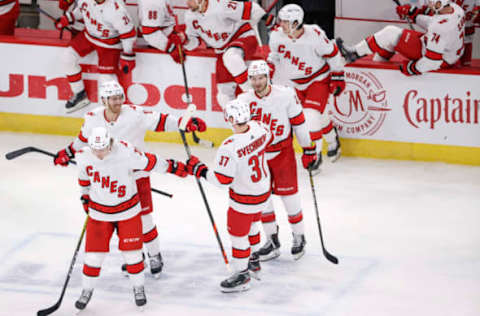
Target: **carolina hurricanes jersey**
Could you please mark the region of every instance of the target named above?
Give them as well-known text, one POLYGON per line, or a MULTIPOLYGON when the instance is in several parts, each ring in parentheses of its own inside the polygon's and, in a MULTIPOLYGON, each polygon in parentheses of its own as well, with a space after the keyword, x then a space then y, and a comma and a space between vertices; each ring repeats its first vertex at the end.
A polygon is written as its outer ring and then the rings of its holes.
POLYGON ((292 88, 272 84, 270 93, 263 97, 259 97, 252 89, 238 96, 238 99, 245 101, 250 105, 253 120, 257 120, 262 122, 268 126, 273 135, 273 140, 267 149, 267 152, 275 154, 269 154, 268 158, 270 159, 281 151, 283 147, 292 146, 293 137, 292 130, 294 131, 298 141, 302 147, 307 147, 311 146, 311 140, 308 128, 305 123, 305 118, 301 104, 295 92, 292 88))
POLYGON ((422 37, 423 42, 422 51, 422 58, 415 62, 414 66, 419 72, 423 73, 429 71, 440 69, 444 62, 450 65, 454 65, 463 54, 464 47, 465 25, 465 15, 463 9, 454 3, 449 4, 455 10, 450 14, 436 14, 432 16, 424 15, 417 16, 416 23, 428 31, 422 37))
POLYGON ((0 15, 3 15, 11 11, 15 5, 15 2, 18 0, 0 0, 0 15))
MULTIPOLYGON (((271 33, 269 43, 270 52, 268 60, 276 65, 276 68, 281 70, 277 73, 285 75, 288 80, 283 82, 300 90, 305 90, 312 82, 323 80, 329 76, 330 72, 338 72, 343 71, 343 67, 339 51, 335 43, 327 38, 323 30, 318 25, 303 25, 303 32, 297 39, 293 39, 284 33, 280 27, 276 27, 271 33)), ((277 81, 276 74, 273 79, 277 81)))
POLYGON ((85 36, 89 41, 98 46, 109 48, 115 48, 119 49, 123 47, 123 51, 127 53, 132 53, 134 43, 136 39, 136 32, 134 24, 125 7, 122 1, 118 0, 105 0, 103 4, 98 4, 93 0, 79 0, 76 7, 73 11, 65 13, 72 24, 77 20, 83 20, 85 25, 85 36))
POLYGON ((152 46, 158 49, 165 51, 167 47, 168 40, 167 36, 171 33, 175 24, 175 20, 173 14, 171 2, 170 0, 138 0, 138 12, 142 33, 145 40, 152 46))
POLYGON ((205 0, 207 3, 207 8, 203 13, 188 11, 185 13, 186 33, 188 41, 184 48, 187 50, 192 50, 198 47, 200 43, 199 38, 206 42, 207 45, 216 49, 217 53, 223 51, 229 43, 239 38, 249 36, 255 34, 249 22, 256 23, 266 13, 256 2, 244 2, 220 0, 205 0))
POLYGON ((248 121, 249 128, 245 133, 235 134, 226 139, 219 148, 216 155, 215 163, 215 167, 208 170, 206 178, 209 182, 213 183, 219 186, 229 186, 229 206, 238 212, 250 214, 260 212, 264 210, 270 195, 270 175, 265 156, 265 150, 272 138, 271 132, 268 129, 268 127, 257 121, 248 121))
POLYGON ((128 219, 138 214, 141 210, 140 202, 137 190, 137 186, 133 174, 134 170, 154 171, 162 173, 165 173, 168 168, 168 162, 150 153, 144 153, 125 142, 114 140, 111 151, 102 161, 94 155, 89 147, 85 147, 76 153, 76 159, 79 170, 79 183, 82 194, 88 194, 90 198, 89 207, 89 216, 95 220, 106 221, 119 221, 128 219))
POLYGON ((455 2, 464 10, 465 14, 466 23, 465 26, 465 43, 472 43, 475 31, 474 20, 474 11, 480 11, 480 0, 456 0, 455 2))

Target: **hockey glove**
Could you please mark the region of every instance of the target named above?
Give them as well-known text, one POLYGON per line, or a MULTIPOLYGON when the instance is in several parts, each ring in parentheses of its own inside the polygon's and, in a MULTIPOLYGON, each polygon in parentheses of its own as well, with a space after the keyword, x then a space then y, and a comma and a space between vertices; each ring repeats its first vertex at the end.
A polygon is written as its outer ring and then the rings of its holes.
POLYGON ((90 199, 88 194, 83 194, 80 199, 82 203, 84 210, 87 215, 89 214, 89 205, 90 199))
POLYGON ((54 158, 54 165, 68 166, 70 160, 74 158, 75 154, 75 150, 73 148, 72 144, 71 144, 64 149, 63 149, 57 152, 54 158))
POLYGON ((59 30, 61 30, 66 27, 71 23, 67 15, 63 15, 55 21, 55 27, 59 30))
POLYGON ((171 173, 180 177, 185 177, 188 175, 186 165, 182 162, 171 159, 169 159, 167 160, 168 164, 167 172, 170 173, 171 173))
POLYGON ((407 76, 421 75, 422 73, 417 70, 416 67, 416 61, 412 60, 408 61, 404 61, 403 63, 400 67, 400 71, 407 76))
POLYGON ((59 7, 62 11, 66 11, 74 1, 75 0, 59 0, 59 7))
POLYGON ((135 53, 127 54, 129 53, 122 52, 120 56, 119 63, 119 69, 125 73, 126 74, 127 74, 133 70, 135 68, 136 64, 135 57, 135 53))
MULTIPOLYGON (((206 122, 197 117, 191 117, 186 126, 185 132, 194 132, 192 131, 204 132, 207 128, 206 122)), ((180 126, 183 118, 181 117, 178 121, 178 126, 180 126)))
POLYGON ((330 75, 330 81, 329 85, 330 91, 334 96, 337 96, 341 94, 344 90, 346 85, 345 82, 344 76, 344 72, 340 72, 332 72, 330 75))
POLYGON ((400 19, 404 20, 408 18, 411 21, 415 23, 416 19, 416 18, 420 13, 421 15, 422 10, 416 7, 409 4, 405 4, 405 5, 398 6, 396 7, 396 11, 400 19))
POLYGON ((303 154, 301 158, 303 166, 305 169, 309 169, 316 161, 318 159, 316 150, 316 146, 315 144, 311 147, 307 147, 303 148, 303 154))
POLYGON ((187 170, 190 175, 193 175, 198 178, 202 177, 206 178, 208 167, 198 159, 198 157, 192 155, 187 161, 187 170))

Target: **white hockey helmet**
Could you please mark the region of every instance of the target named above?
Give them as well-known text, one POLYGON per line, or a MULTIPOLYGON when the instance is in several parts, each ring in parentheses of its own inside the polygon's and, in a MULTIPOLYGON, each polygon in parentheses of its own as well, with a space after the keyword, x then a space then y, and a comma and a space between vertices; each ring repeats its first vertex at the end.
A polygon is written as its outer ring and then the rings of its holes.
POLYGON ((112 96, 121 95, 125 97, 123 88, 122 87, 117 81, 111 80, 112 81, 107 81, 100 85, 100 97, 103 98, 107 98, 112 96))
POLYGON ((90 147, 91 148, 95 150, 101 150, 106 148, 110 145, 111 141, 111 137, 109 132, 108 131, 105 127, 97 127, 92 129, 91 133, 88 139, 88 143, 90 147))
POLYGON ((263 60, 255 60, 250 63, 250 64, 248 68, 248 76, 250 77, 258 75, 266 75, 268 79, 269 75, 270 69, 267 63, 263 60))
POLYGON ((247 122, 251 119, 250 108, 249 104, 247 102, 235 99, 228 102, 224 108, 224 112, 225 120, 233 125, 234 124, 242 124, 247 122), (233 118, 233 122, 230 122, 229 119, 231 117, 233 118))
POLYGON ((288 21, 292 32, 293 30, 293 25, 296 21, 297 24, 296 29, 297 29, 301 28, 303 24, 304 12, 302 8, 299 5, 295 4, 287 4, 280 9, 278 13, 278 19, 282 21, 288 21))
POLYGON ((445 7, 450 5, 451 4, 451 0, 426 0, 428 1, 428 5, 432 7, 435 12, 436 13, 437 13, 445 7), (440 6, 437 8, 436 6, 438 2, 440 2, 440 6))

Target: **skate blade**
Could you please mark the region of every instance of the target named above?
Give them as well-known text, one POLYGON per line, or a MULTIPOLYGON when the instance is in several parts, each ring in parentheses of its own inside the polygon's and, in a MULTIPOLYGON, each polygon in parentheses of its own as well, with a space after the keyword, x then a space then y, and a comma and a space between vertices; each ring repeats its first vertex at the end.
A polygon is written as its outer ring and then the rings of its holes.
POLYGON ((76 312, 75 315, 81 315, 82 313, 85 309, 80 309, 76 308, 76 312))
POLYGON ((272 260, 280 256, 280 252, 277 248, 276 250, 272 251, 273 252, 267 255, 262 256, 261 254, 259 257, 260 261, 263 262, 272 260))
POLYGON ((137 306, 137 310, 140 312, 144 312, 145 310, 146 305, 141 305, 143 306, 137 306))
POLYGON ((90 104, 90 102, 88 98, 81 101, 75 106, 71 108, 67 109, 66 108, 66 113, 71 113, 81 109, 82 108, 90 104))
POLYGON ((152 276, 153 278, 158 280, 159 278, 160 280, 161 274, 159 271, 158 273, 154 274, 152 274, 152 276))
POLYGON ((336 154, 337 155, 335 155, 331 157, 329 157, 330 162, 333 163, 334 163, 340 158, 341 154, 341 149, 339 148, 336 154))
POLYGON ((322 169, 318 168, 316 169, 311 172, 312 176, 315 176, 321 174, 321 170, 322 169))
POLYGON ((292 255, 294 260, 296 260, 296 261, 303 257, 303 256, 305 253, 305 251, 303 251, 297 254, 293 255, 292 255))
POLYGON ((225 288, 221 287, 221 292, 226 293, 233 293, 242 292, 246 291, 250 289, 250 283, 246 283, 238 286, 234 288, 225 288))

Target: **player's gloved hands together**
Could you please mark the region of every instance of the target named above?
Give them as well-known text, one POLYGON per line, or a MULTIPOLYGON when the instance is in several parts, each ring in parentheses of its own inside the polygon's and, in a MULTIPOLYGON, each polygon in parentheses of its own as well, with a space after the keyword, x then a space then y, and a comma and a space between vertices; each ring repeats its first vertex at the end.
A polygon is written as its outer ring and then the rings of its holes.
POLYGON ((90 199, 88 194, 83 194, 80 199, 82 203, 84 210, 87 215, 89 214, 89 205, 90 199))
POLYGON ((171 173, 180 177, 186 177, 188 174, 186 165, 182 162, 173 159, 169 159, 167 160, 168 164, 167 172, 170 173, 171 173))
POLYGON ((67 15, 63 15, 55 21, 55 27, 59 30, 61 30, 66 27, 70 24, 70 21, 67 15))
POLYGON ((57 152, 54 158, 54 165, 68 166, 70 160, 74 158, 75 154, 75 150, 73 148, 71 143, 70 145, 63 149, 57 152))
POLYGON ((309 169, 315 162, 318 158, 316 150, 316 146, 315 144, 311 147, 304 147, 303 149, 303 153, 301 158, 303 166, 305 169, 309 169))
POLYGON ((418 71, 416 67, 416 61, 412 60, 408 61, 404 61, 403 63, 400 67, 400 71, 407 76, 421 75, 421 72, 418 71))
POLYGON ((340 72, 332 72, 330 75, 330 81, 329 85, 330 91, 334 96, 337 96, 341 94, 344 90, 346 85, 345 83, 344 72, 342 71, 340 72))
POLYGON ((202 177, 206 178, 207 170, 208 172, 208 167, 198 159, 198 157, 192 155, 187 161, 186 163, 187 167, 187 170, 190 175, 193 175, 198 178, 202 177))
POLYGON ((64 11, 66 11, 74 1, 75 0, 59 0, 59 8, 64 11))
POLYGON ((135 68, 136 64, 135 57, 135 53, 130 53, 122 52, 120 56, 119 63, 119 69, 125 73, 126 74, 130 72, 135 68))

